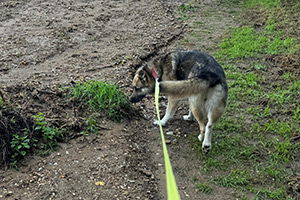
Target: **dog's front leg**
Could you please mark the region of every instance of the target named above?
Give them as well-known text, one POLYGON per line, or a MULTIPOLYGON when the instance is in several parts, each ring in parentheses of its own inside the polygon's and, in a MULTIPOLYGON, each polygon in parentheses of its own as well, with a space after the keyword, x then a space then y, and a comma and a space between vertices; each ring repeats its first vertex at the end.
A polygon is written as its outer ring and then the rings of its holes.
POLYGON ((194 117, 192 113, 191 108, 189 110, 189 114, 188 115, 184 115, 183 118, 184 120, 189 121, 193 121, 194 119, 194 117))
MULTIPOLYGON (((166 113, 161 121, 161 125, 164 126, 166 125, 167 121, 173 117, 176 111, 177 107, 179 103, 179 100, 177 99, 168 98, 168 103, 166 111, 166 113)), ((160 125, 159 124, 158 120, 155 120, 154 124, 156 125, 160 125)))

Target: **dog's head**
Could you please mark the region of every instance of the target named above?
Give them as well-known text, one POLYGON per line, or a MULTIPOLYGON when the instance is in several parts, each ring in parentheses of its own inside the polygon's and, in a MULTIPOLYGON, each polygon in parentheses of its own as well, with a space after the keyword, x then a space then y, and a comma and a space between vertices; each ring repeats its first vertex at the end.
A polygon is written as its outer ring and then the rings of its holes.
POLYGON ((141 101, 146 95, 154 92, 155 82, 155 80, 151 73, 150 69, 146 66, 142 66, 137 70, 132 83, 134 90, 133 88, 133 92, 130 98, 130 102, 135 103, 141 101))

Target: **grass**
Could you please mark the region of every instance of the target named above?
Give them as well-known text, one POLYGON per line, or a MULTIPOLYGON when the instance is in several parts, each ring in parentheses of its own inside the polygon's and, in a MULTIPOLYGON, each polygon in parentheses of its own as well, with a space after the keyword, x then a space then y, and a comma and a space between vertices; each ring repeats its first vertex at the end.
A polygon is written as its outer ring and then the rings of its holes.
POLYGON ((211 194, 213 190, 208 184, 202 183, 198 183, 197 187, 199 192, 201 192, 207 194, 211 194))
POLYGON ((216 178, 213 180, 218 184, 225 187, 235 187, 247 186, 249 183, 249 179, 248 181, 249 173, 245 170, 241 170, 237 169, 235 170, 231 170, 229 174, 225 176, 216 178))
POLYGON ((122 108, 128 106, 127 96, 119 90, 117 86, 113 84, 100 81, 89 81, 82 83, 77 83, 74 87, 70 95, 79 100, 85 102, 89 105, 91 112, 106 112, 109 118, 115 121, 121 122, 120 121, 122 118, 122 108))
POLYGON ((191 0, 188 4, 182 3, 178 8, 179 17, 177 18, 180 20, 185 21, 189 19, 191 18, 189 17, 191 16, 187 15, 195 10, 195 7, 192 1, 191 0))
MULTIPOLYGON (((287 184, 291 175, 299 173, 299 169, 295 167, 300 162, 299 158, 300 146, 299 142, 290 142, 293 135, 300 133, 300 108, 299 104, 300 92, 300 80, 296 72, 284 70, 285 65, 274 66, 267 62, 266 58, 279 55, 299 57, 299 39, 290 34, 288 25, 283 26, 281 16, 287 17, 296 11, 300 12, 300 3, 296 1, 266 0, 246 0, 243 9, 255 8, 255 12, 263 12, 264 20, 260 28, 256 28, 252 22, 243 22, 244 26, 237 28, 232 28, 220 42, 217 50, 214 55, 224 68, 229 86, 229 98, 226 113, 214 126, 214 132, 212 150, 208 155, 203 155, 199 141, 193 136, 189 137, 202 165, 201 172, 213 176, 214 184, 227 188, 228 186, 241 192, 244 200, 251 193, 251 199, 259 200, 264 199, 296 199, 296 191, 287 192, 287 184), (282 74, 272 74, 271 70, 276 67, 283 70, 282 74), (285 6, 281 6, 284 1, 285 6)), ((200 34, 191 33, 188 37, 190 41, 201 40, 200 34)), ((208 184, 203 181, 197 185, 199 191, 204 192, 208 184)), ((193 27, 203 26, 196 18, 193 23, 193 27)), ((296 69, 299 64, 295 63, 285 64, 292 66, 296 69)), ((233 1, 225 1, 228 6, 233 5, 233 1)), ((215 193, 211 190, 210 194, 215 193)), ((284 22, 288 24, 289 20, 284 22)))
POLYGON ((257 57, 262 54, 274 55, 280 53, 287 53, 291 54, 297 51, 299 48, 293 45, 295 39, 291 38, 287 38, 283 39, 279 31, 276 31, 274 21, 270 20, 269 25, 265 26, 265 28, 263 32, 256 31, 254 28, 248 26, 244 26, 241 28, 233 28, 230 33, 230 37, 223 40, 220 44, 220 51, 216 55, 217 58, 222 60, 230 58, 231 59, 241 58, 257 57))

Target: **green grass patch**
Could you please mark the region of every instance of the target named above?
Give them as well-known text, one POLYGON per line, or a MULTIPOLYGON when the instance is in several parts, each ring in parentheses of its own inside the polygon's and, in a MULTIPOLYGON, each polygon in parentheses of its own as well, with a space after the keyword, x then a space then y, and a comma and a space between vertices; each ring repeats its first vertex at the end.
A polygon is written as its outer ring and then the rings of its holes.
POLYGON ((250 173, 245 170, 241 170, 237 169, 235 170, 231 170, 231 172, 226 176, 221 177, 217 178, 214 179, 215 182, 220 185, 226 187, 235 187, 235 188, 248 185, 249 183, 249 179, 250 173))
POLYGON ((230 37, 224 39, 219 45, 221 50, 215 54, 217 58, 224 60, 229 59, 235 59, 240 58, 238 59, 253 57, 257 57, 261 54, 268 54, 272 55, 280 53, 286 53, 291 54, 297 51, 297 47, 293 45, 294 43, 294 38, 289 38, 283 39, 279 32, 275 31, 275 24, 271 24, 266 26, 264 32, 258 32, 253 28, 248 26, 244 26, 241 28, 233 28, 230 33, 230 37))
POLYGON ((122 108, 129 106, 126 95, 119 90, 117 86, 113 84, 100 81, 89 81, 82 83, 77 83, 72 90, 70 95, 79 100, 87 103, 93 112, 106 112, 109 118, 115 121, 119 122, 122 118, 122 108))
POLYGON ((190 13, 192 13, 195 9, 195 7, 193 3, 191 2, 187 3, 189 4, 182 3, 178 8, 178 11, 179 15, 178 19, 184 21, 185 21, 191 18, 190 13))
POLYGON ((206 194, 211 194, 213 190, 214 189, 207 184, 203 183, 198 183, 197 187, 198 191, 206 194))

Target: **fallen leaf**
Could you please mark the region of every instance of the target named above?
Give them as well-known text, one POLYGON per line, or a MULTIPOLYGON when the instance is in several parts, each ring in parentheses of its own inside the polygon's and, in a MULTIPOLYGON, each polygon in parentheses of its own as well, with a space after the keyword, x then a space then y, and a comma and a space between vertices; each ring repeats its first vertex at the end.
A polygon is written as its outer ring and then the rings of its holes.
POLYGON ((101 181, 95 182, 95 183, 98 187, 100 185, 101 186, 105 185, 105 183, 101 181))

